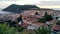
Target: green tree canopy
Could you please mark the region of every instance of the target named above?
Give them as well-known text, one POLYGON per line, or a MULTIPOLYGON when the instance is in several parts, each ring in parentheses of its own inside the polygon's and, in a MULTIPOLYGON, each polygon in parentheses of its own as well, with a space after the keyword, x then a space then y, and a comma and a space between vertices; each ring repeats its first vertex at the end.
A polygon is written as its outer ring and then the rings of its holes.
POLYGON ((34 30, 36 34, 50 34, 50 32, 46 26, 40 26, 40 28, 39 26, 37 30, 34 30))
POLYGON ((17 34, 17 30, 13 27, 10 27, 5 24, 0 24, 0 34, 17 34))
POLYGON ((60 20, 58 21, 57 21, 56 25, 60 25, 60 20))
POLYGON ((46 11, 45 14, 43 17, 44 18, 39 18, 37 21, 41 23, 45 23, 47 21, 53 20, 52 16, 48 14, 47 13, 46 11))
POLYGON ((46 11, 44 17, 46 21, 48 21, 53 20, 52 16, 48 14, 47 13, 46 11))
POLYGON ((43 18, 39 18, 38 21, 38 22, 42 23, 45 23, 47 21, 43 18))

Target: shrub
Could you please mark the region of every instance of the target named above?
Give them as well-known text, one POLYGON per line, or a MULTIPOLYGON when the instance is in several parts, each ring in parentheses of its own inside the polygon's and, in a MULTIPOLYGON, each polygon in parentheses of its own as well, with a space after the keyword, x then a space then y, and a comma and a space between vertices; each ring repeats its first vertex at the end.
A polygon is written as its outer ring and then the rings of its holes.
POLYGON ((47 13, 46 11, 44 17, 46 21, 48 21, 53 20, 52 16, 48 14, 47 13))
POLYGON ((41 26, 36 30, 34 30, 36 34, 51 34, 51 30, 50 32, 46 26, 41 26))
POLYGON ((19 26, 15 28, 19 31, 17 32, 19 32, 23 31, 25 28, 21 26, 19 26))
POLYGON ((37 22, 44 23, 47 21, 43 18, 39 18, 37 22))
POLYGON ((10 27, 5 24, 0 24, 0 34, 17 34, 17 29, 16 31, 14 27, 12 27, 8 28, 10 27))
POLYGON ((47 13, 46 11, 45 14, 42 19, 41 17, 40 19, 39 17, 38 22, 43 23, 45 23, 47 21, 53 20, 52 16, 48 14, 47 13))
POLYGON ((57 21, 56 25, 60 25, 60 20, 58 21, 57 21))

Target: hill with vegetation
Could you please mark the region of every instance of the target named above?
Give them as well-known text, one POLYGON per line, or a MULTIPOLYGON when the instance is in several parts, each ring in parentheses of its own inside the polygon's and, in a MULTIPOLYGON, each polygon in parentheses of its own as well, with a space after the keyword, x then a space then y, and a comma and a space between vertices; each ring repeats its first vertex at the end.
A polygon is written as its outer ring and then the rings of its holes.
POLYGON ((40 8, 34 5, 19 5, 13 4, 11 5, 1 11, 6 11, 16 13, 21 13, 26 10, 35 9, 35 8, 38 9, 40 8))

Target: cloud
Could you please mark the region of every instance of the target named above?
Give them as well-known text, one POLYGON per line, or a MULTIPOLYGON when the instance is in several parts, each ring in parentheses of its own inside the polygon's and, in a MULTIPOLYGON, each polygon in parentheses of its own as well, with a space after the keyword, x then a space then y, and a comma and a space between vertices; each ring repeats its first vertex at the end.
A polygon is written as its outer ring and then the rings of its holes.
POLYGON ((60 5, 60 1, 55 1, 57 0, 53 1, 55 0, 0 0, 0 3, 5 3, 10 4, 30 4, 41 5, 60 5), (1 2, 1 1, 2 1, 3 2, 1 2))
POLYGON ((42 0, 45 1, 60 1, 60 0, 42 0))
POLYGON ((0 0, 1 1, 17 1, 15 0, 0 0))
POLYGON ((60 1, 40 1, 39 3, 35 3, 38 5, 43 6, 49 6, 56 5, 60 5, 60 1))
POLYGON ((21 5, 28 4, 29 5, 30 4, 34 4, 41 1, 41 0, 36 1, 38 0, 17 0, 13 1, 9 0, 5 1, 7 0, 0 0, 0 8, 9 6, 9 5, 13 4, 17 4, 21 5))
POLYGON ((60 8, 57 6, 60 6, 60 1, 56 0, 58 1, 54 0, 56 1, 52 0, 0 0, 0 7, 3 8, 1 7, 6 7, 12 4, 17 4, 21 5, 28 4, 36 5, 42 7, 43 7, 47 8, 45 7, 50 8, 50 7, 53 8, 51 7, 56 8, 54 7, 58 8, 56 7, 60 8))
POLYGON ((28 4, 35 4, 41 1, 42 0, 19 0, 13 1, 9 0, 11 1, 4 1, 0 2, 1 3, 12 4, 21 4, 19 5, 28 4))

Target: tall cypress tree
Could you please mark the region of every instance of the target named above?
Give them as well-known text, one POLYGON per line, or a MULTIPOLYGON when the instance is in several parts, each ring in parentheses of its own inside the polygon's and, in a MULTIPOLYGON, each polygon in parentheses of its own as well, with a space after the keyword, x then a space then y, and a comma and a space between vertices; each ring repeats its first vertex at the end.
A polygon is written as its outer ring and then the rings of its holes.
POLYGON ((53 19, 51 15, 47 14, 47 13, 46 11, 44 17, 46 21, 49 21, 53 19))
POLYGON ((21 14, 20 15, 17 19, 17 22, 21 22, 20 21, 23 23, 22 17, 21 14))
POLYGON ((38 15, 38 12, 35 12, 35 15, 38 15))

